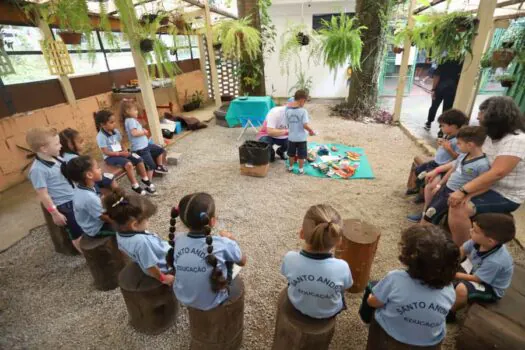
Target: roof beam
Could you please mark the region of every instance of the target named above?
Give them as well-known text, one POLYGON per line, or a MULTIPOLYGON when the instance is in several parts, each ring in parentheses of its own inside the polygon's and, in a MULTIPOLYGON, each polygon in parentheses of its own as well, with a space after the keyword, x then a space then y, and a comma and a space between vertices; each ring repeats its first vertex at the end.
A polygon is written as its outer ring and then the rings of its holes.
POLYGON ((422 6, 415 9, 413 13, 416 14, 418 14, 436 5, 444 2, 448 0, 433 0, 430 4, 429 6, 422 6))
MULTIPOLYGON (((133 4, 133 7, 135 7, 149 3, 156 1, 157 0, 144 0, 133 4)), ((112 16, 118 13, 118 10, 116 10, 108 13, 108 16, 112 16)))
MULTIPOLYGON (((233 19, 238 19, 238 17, 228 12, 215 7, 216 6, 209 6, 209 11, 219 15, 233 19)), ((206 8, 205 7, 204 4, 201 3, 197 0, 182 0, 185 2, 194 6, 196 6, 202 9, 206 8)))
POLYGON ((494 17, 494 20, 502 20, 515 19, 523 17, 525 17, 525 11, 521 11, 523 12, 520 12, 512 14, 499 16, 494 17))
POLYGON ((525 1, 525 0, 509 0, 504 2, 498 3, 496 7, 499 8, 503 8, 507 6, 516 5, 514 4, 519 4, 523 5, 523 4, 525 1))

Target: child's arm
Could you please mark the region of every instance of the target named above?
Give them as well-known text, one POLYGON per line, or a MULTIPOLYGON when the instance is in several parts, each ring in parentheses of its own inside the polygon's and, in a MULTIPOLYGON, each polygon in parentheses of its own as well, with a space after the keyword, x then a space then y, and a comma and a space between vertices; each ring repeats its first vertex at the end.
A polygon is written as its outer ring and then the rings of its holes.
POLYGON ((39 188, 35 190, 38 198, 45 208, 51 215, 54 223, 59 226, 65 226, 67 221, 66 217, 61 213, 57 210, 50 196, 49 196, 47 188, 39 188))
POLYGON ((480 283, 481 281, 481 280, 478 276, 474 275, 467 274, 465 273, 457 272, 455 276, 456 279, 459 279, 467 281, 475 282, 480 283))
POLYGON ((149 134, 148 130, 144 129, 141 131, 136 128, 132 128, 130 132, 132 136, 136 137, 147 136, 148 138, 149 134))
POLYGON ((376 298, 373 294, 370 294, 367 300, 368 305, 374 308, 380 308, 384 306, 384 303, 383 303, 376 298))
POLYGON ((438 175, 442 173, 445 173, 452 169, 454 169, 455 162, 450 162, 436 168, 430 172, 426 174, 425 178, 427 179, 427 183, 429 183, 438 175))
POLYGON ((162 283, 168 285, 172 285, 174 281, 174 276, 169 274, 163 274, 157 266, 154 266, 147 269, 147 270, 151 275, 162 283))
MULTIPOLYGON (((223 237, 230 239, 236 242, 236 240, 231 232, 224 230, 223 230, 219 232, 219 234, 222 238, 223 237)), ((233 262, 242 267, 246 265, 247 261, 247 258, 245 254, 242 254, 241 259, 240 257, 239 261, 235 261, 233 262)), ((238 247, 238 244, 236 243, 234 244, 238 247)), ((240 252, 240 249, 238 248, 236 249, 239 249, 240 252)))
POLYGON ((315 135, 315 134, 314 130, 310 127, 308 123, 304 123, 306 124, 303 124, 305 130, 307 130, 311 136, 315 135))
POLYGON ((462 245, 460 248, 460 261, 461 261, 466 257, 466 253, 464 248, 463 247, 462 245))
POLYGON ((124 151, 115 152, 111 151, 110 151, 108 147, 102 147, 100 148, 102 152, 102 153, 109 157, 125 157, 129 156, 128 152, 124 151))
POLYGON ((451 142, 448 140, 444 140, 441 145, 453 159, 456 159, 459 155, 452 147, 451 142))

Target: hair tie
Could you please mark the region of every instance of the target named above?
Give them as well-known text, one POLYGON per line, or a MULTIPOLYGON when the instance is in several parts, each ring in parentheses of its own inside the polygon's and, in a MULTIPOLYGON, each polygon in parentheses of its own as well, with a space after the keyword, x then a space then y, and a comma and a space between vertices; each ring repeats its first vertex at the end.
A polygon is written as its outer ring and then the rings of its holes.
POLYGON ((200 215, 200 219, 203 220, 206 218, 207 218, 207 213, 205 212, 201 212, 200 215))
POLYGON ((124 198, 125 197, 120 197, 120 199, 116 201, 116 202, 112 204, 112 208, 114 208, 119 205, 121 204, 125 204, 126 202, 124 198))

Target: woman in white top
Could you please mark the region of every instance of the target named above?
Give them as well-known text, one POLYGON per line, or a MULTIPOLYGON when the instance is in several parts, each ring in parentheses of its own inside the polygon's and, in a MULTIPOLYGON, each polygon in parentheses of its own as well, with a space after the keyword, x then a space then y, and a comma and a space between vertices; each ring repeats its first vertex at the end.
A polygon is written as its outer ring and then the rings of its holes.
POLYGON ((459 246, 469 239, 469 231, 471 227, 470 217, 476 214, 485 213, 509 213, 515 211, 525 200, 525 118, 514 101, 508 97, 497 96, 485 100, 479 107, 478 119, 481 125, 486 128, 488 137, 483 145, 483 150, 490 162, 491 169, 468 183, 450 195, 449 200, 449 210, 448 223, 454 240, 459 246))

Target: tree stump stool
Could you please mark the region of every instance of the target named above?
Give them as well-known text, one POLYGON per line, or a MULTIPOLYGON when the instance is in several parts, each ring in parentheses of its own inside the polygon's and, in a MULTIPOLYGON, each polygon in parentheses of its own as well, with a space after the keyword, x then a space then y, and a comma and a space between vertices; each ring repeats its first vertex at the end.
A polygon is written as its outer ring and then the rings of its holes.
POLYGON ((119 275, 119 284, 128 312, 130 319, 130 323, 138 332, 149 334, 158 334, 169 328, 172 324, 178 311, 178 303, 175 298, 172 288, 145 274, 136 263, 131 262, 122 269, 119 275))
POLYGON ((364 291, 369 281, 370 272, 380 236, 380 232, 376 227, 372 225, 357 219, 344 220, 344 227, 343 236, 335 251, 335 256, 346 261, 349 265, 351 270, 353 281, 353 286, 348 290, 352 293, 360 293, 364 291))
POLYGON ((511 286, 507 289, 503 298, 495 303, 489 304, 473 304, 468 308, 466 317, 457 338, 457 349, 464 350, 477 349, 491 349, 520 350, 525 349, 525 317, 523 313, 525 309, 525 268, 519 265, 515 265, 511 286))
POLYGON ((407 181, 407 189, 411 189, 416 187, 416 178, 415 171, 416 167, 424 163, 426 163, 432 160, 433 160, 433 158, 425 155, 419 155, 414 158, 408 180, 407 181))
POLYGON ((61 227, 56 225, 53 221, 51 214, 41 205, 41 206, 46 223, 48 230, 54 246, 55 251, 62 254, 72 256, 79 255, 79 253, 72 243, 68 233, 65 227, 61 227))
POLYGON ((244 297, 245 291, 244 284, 241 278, 237 277, 239 280, 241 292, 238 298, 228 301, 212 310, 204 311, 188 307, 190 324, 191 342, 190 350, 236 350, 240 349, 242 341, 244 324, 244 297))
POLYGON ((420 350, 424 349, 433 350, 441 350, 441 343, 431 346, 415 346, 402 343, 393 338, 385 332, 381 326, 376 322, 375 317, 372 317, 372 320, 370 324, 367 345, 366 350, 420 350))
POLYGON ((336 318, 324 319, 315 319, 304 315, 294 308, 288 298, 286 287, 279 295, 277 314, 273 345, 272 350, 321 350, 328 349, 335 330, 336 318))
POLYGON ((94 280, 95 288, 103 291, 115 289, 118 285, 118 277, 119 273, 124 267, 126 262, 123 254, 119 251, 117 242, 115 236, 92 237, 84 234, 80 242, 80 246, 94 280))

